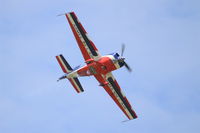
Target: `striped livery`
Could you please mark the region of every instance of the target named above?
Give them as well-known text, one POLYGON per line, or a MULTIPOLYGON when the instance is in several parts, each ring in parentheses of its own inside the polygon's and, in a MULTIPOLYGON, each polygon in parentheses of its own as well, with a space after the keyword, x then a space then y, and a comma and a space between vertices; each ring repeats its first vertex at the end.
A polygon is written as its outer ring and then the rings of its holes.
POLYGON ((71 12, 66 14, 66 17, 69 23, 73 33, 79 46, 83 56, 85 60, 91 59, 91 58, 95 60, 98 60, 100 58, 100 54, 99 54, 97 49, 92 41, 90 40, 86 31, 83 27, 81 23, 79 21, 77 17, 74 12, 71 12))
POLYGON ((101 81, 101 80, 105 78, 108 83, 108 84, 103 86, 106 91, 111 97, 114 101, 120 108, 124 113, 130 120, 133 119, 137 118, 137 117, 136 113, 135 113, 126 97, 123 93, 121 89, 111 72, 105 75, 96 75, 95 77, 100 83, 101 81))
MULTIPOLYGON (((129 71, 130 69, 128 66, 124 61, 125 58, 121 58, 123 54, 119 55, 119 54, 115 52, 115 53, 104 56, 100 55, 98 50, 94 44, 90 39, 86 31, 78 19, 74 12, 70 12, 65 14, 78 45, 82 54, 86 64, 82 67, 78 67, 77 69, 72 69, 71 67, 62 55, 60 55, 56 56, 56 58, 63 71, 66 75, 65 75, 58 80, 62 79, 67 78, 78 93, 82 92, 84 91, 77 77, 80 76, 94 76, 98 81, 100 83, 99 86, 102 86, 109 95, 128 118, 129 120, 138 118, 135 112, 132 108, 131 105, 126 97, 123 93, 120 87, 117 82, 117 81, 112 74, 112 71, 116 70, 122 67, 122 66, 126 66, 126 67, 129 71)), ((123 46, 122 51, 124 51, 124 47, 123 46)))
MULTIPOLYGON (((68 63, 63 56, 64 55, 59 55, 57 56, 56 57, 56 58, 64 73, 68 74, 73 71, 73 70, 69 64, 68 63)), ((68 79, 77 92, 78 93, 83 92, 84 91, 77 77, 70 77, 72 78, 68 78, 68 79)))

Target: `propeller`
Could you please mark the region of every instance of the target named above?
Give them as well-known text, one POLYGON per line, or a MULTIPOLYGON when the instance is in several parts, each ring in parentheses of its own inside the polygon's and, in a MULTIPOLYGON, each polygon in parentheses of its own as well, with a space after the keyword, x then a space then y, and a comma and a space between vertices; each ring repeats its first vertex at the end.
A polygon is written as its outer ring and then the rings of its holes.
POLYGON ((132 70, 129 65, 125 62, 124 63, 126 64, 124 64, 128 71, 131 72, 132 72, 132 70))
POLYGON ((119 61, 123 62, 124 64, 124 65, 129 72, 132 72, 132 70, 129 65, 125 62, 125 58, 123 56, 125 49, 125 44, 122 44, 121 51, 121 57, 119 61))
POLYGON ((122 44, 121 51, 121 55, 122 57, 125 49, 125 44, 122 44))

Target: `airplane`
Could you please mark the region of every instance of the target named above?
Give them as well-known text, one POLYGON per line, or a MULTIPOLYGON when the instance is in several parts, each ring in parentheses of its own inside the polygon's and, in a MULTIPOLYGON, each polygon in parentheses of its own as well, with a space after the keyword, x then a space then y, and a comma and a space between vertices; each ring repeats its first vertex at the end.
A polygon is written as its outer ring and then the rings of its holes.
POLYGON ((83 90, 81 83, 79 81, 78 77, 90 76, 94 76, 100 84, 98 86, 102 86, 105 90, 119 107, 127 117, 130 120, 138 118, 135 112, 132 108, 131 105, 121 89, 112 73, 112 71, 116 70, 124 66, 128 69, 127 70, 131 72, 131 69, 125 61, 125 59, 123 55, 125 49, 125 45, 122 45, 121 54, 120 56, 117 52, 103 56, 101 56, 98 50, 88 36, 87 32, 85 30, 74 12, 64 13, 68 21, 72 31, 74 35, 78 45, 84 58, 86 65, 82 67, 79 66, 73 69, 65 59, 63 55, 61 54, 57 56, 56 57, 57 60, 62 70, 65 74, 57 80, 68 79, 78 94, 79 93, 84 92, 84 88, 83 90))

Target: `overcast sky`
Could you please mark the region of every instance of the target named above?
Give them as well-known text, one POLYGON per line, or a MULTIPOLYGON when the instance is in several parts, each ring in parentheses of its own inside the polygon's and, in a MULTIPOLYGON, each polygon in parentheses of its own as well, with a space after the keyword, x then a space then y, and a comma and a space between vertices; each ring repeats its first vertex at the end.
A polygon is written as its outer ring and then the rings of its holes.
POLYGON ((175 133, 179 132, 184 133, 198 133, 200 129, 199 125, 200 121, 200 20, 200 0, 102 0, 58 0, 54 1, 42 0, 0 0, 0 109, 0 133, 54 133, 112 133, 175 133), (133 73, 128 73, 125 68, 113 72, 113 73, 138 116, 138 119, 123 123, 121 122, 127 119, 126 117, 105 91, 93 77, 79 78, 85 92, 81 94, 77 94, 71 85, 67 80, 56 82, 57 78, 63 75, 62 71, 56 61, 55 56, 62 53, 73 68, 80 64, 84 65, 84 61, 65 16, 55 17, 59 14, 74 11, 85 28, 91 38, 102 55, 120 51, 122 42, 126 44, 125 56, 126 60, 133 69, 133 73))

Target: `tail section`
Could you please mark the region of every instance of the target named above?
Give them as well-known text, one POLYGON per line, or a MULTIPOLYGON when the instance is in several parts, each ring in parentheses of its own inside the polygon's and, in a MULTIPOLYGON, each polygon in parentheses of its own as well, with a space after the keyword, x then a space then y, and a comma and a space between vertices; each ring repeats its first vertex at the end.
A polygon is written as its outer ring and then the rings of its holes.
POLYGON ((63 79, 66 78, 68 79, 77 92, 78 93, 82 92, 84 91, 77 77, 70 77, 69 79, 67 75, 72 72, 73 72, 73 70, 69 64, 68 63, 63 56, 64 55, 59 55, 57 56, 56 57, 56 58, 64 73, 66 73, 65 75, 60 78, 59 79, 58 81, 63 79))
POLYGON ((56 56, 56 58, 64 73, 70 73, 72 70, 71 66, 70 66, 63 56, 64 55, 60 55, 56 56))
POLYGON ((70 82, 77 92, 78 93, 80 93, 84 91, 77 77, 73 78, 69 78, 69 80, 70 82))

